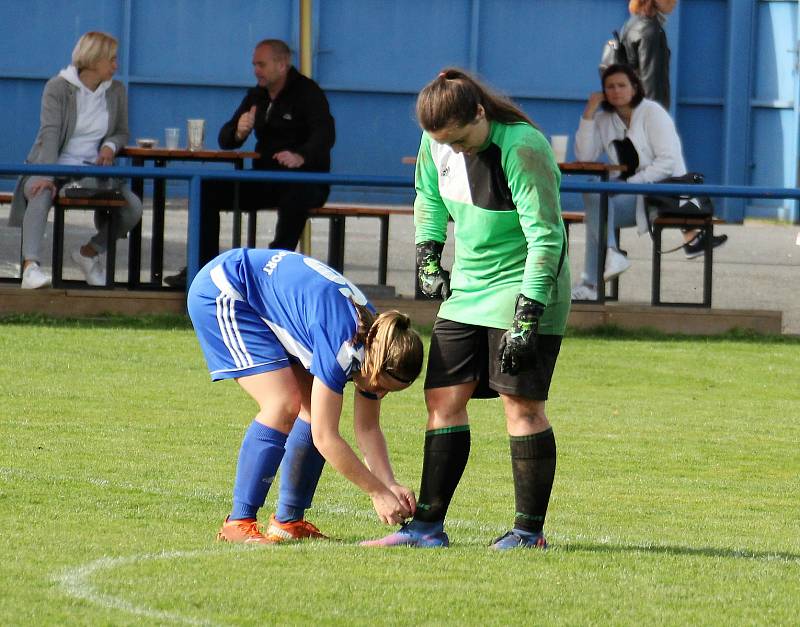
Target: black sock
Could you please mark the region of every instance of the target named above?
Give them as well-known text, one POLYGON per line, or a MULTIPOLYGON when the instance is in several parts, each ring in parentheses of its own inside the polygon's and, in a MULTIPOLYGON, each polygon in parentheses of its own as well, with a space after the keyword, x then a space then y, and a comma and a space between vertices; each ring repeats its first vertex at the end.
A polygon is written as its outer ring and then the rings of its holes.
POLYGON ((429 430, 425 438, 423 465, 420 494, 414 519, 424 522, 436 522, 444 520, 450 503, 467 463, 470 447, 470 433, 468 425, 429 430))
POLYGON ((552 427, 545 431, 527 436, 510 436, 510 444, 515 493, 516 511, 514 527, 534 534, 542 531, 553 484, 556 466, 556 445, 552 427))

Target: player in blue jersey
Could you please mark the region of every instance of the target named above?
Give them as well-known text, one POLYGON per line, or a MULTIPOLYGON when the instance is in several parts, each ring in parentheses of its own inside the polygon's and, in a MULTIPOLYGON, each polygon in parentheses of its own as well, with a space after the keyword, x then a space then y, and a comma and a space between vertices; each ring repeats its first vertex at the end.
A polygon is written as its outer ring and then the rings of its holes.
POLYGON ((378 315, 359 289, 339 273, 313 258, 284 250, 232 249, 213 260, 197 274, 188 292, 188 309, 213 381, 233 378, 258 404, 260 410, 247 431, 240 450, 233 493, 233 507, 216 538, 223 541, 270 544, 287 539, 324 537, 303 515, 310 505, 325 460, 370 496, 380 521, 395 525, 413 514, 417 505, 413 491, 395 481, 379 419, 381 398, 389 392, 408 388, 422 369, 423 346, 408 317, 394 310, 378 315), (356 387, 353 428, 366 464, 362 463, 338 431, 345 385, 351 379, 356 387), (282 476, 277 509, 265 534, 256 518, 281 462, 282 476))

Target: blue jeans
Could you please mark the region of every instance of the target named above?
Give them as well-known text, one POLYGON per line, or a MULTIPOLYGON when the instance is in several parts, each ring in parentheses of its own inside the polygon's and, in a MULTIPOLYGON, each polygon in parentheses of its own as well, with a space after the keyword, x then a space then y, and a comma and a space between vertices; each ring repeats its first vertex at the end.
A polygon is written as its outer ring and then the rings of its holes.
MULTIPOLYGON (((596 284, 597 272, 597 263, 599 232, 600 196, 596 194, 583 194, 585 213, 585 223, 586 239, 583 281, 592 285, 596 284)), ((637 196, 626 194, 609 197, 608 230, 607 247, 618 250, 619 246, 615 233, 616 229, 628 227, 636 225, 636 210, 637 196)))

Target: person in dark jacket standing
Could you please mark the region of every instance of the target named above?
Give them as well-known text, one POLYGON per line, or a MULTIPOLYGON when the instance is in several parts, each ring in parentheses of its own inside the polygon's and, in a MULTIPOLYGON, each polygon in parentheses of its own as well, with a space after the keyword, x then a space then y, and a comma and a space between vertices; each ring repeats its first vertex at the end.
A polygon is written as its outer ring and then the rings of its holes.
MULTIPOLYGON (((330 172, 330 153, 335 140, 335 127, 326 96, 316 82, 299 73, 291 63, 291 51, 285 42, 275 39, 265 39, 256 45, 252 60, 257 86, 250 89, 231 118, 221 128, 218 138, 220 149, 238 150, 254 132, 259 158, 252 160, 254 170, 330 172)), ((325 204, 329 193, 329 186, 324 184, 247 182, 239 184, 239 208, 248 210, 276 207, 278 214, 275 236, 268 248, 295 250, 311 209, 325 204)), ((206 181, 202 187, 202 210, 200 260, 201 265, 216 257, 219 251, 220 210, 230 208, 234 197, 234 183, 229 181, 206 181)), ((186 276, 184 268, 178 275, 164 279, 170 286, 185 286, 186 276)))
POLYGON ((657 101, 667 110, 670 106, 670 86, 669 73, 670 51, 663 26, 669 13, 675 8, 678 0, 630 0, 629 9, 631 16, 624 26, 621 36, 621 41, 627 56, 628 64, 632 66, 638 75, 644 88, 646 98, 657 101))

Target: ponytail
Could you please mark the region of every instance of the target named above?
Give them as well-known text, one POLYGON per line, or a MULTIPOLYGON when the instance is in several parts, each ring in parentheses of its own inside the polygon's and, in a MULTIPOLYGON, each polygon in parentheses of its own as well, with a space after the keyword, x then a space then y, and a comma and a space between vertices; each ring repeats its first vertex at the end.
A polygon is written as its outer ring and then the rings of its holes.
MULTIPOLYGON (((380 374, 384 373, 401 382, 411 384, 419 375, 422 368, 424 350, 420 336, 411 326, 410 317, 392 309, 372 318, 372 323, 363 339, 364 347, 364 361, 362 365, 362 373, 372 385, 377 385, 380 374)), ((361 327, 361 314, 359 313, 359 331, 361 327)), ((359 312, 359 305, 355 310, 359 312)), ((371 313, 362 307, 367 313, 371 313)))
POLYGON ((524 122, 538 129, 536 124, 516 105, 509 99, 494 92, 468 73, 457 68, 446 68, 432 81, 421 90, 418 96, 415 113, 422 128, 427 131, 437 131, 452 125, 463 126, 475 120, 479 104, 484 108, 488 120, 508 124, 524 122))

